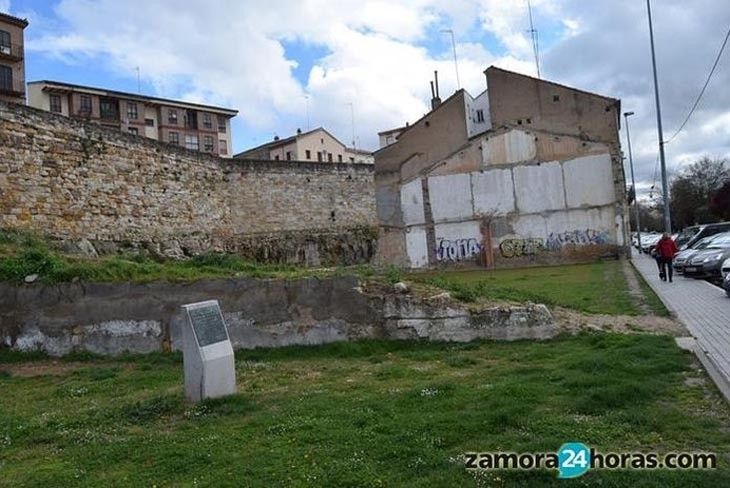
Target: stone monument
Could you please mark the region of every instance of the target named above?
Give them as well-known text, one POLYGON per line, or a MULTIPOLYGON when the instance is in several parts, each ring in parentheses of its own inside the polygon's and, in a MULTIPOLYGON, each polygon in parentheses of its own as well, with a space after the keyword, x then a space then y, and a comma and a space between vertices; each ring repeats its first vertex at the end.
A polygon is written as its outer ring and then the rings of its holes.
POLYGON ((187 318, 183 325, 183 348, 186 398, 191 401, 197 402, 203 399, 223 396, 236 393, 234 352, 230 341, 225 323, 217 299, 181 306, 187 318))

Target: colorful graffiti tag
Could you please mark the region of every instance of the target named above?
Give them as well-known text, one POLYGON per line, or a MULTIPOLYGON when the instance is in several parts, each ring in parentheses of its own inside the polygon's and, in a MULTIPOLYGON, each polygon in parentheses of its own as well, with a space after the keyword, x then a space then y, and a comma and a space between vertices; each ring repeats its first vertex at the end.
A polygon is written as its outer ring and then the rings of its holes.
POLYGON ((591 229, 577 230, 560 233, 551 233, 545 243, 546 249, 552 251, 560 250, 566 245, 576 245, 580 246, 589 245, 600 245, 609 243, 609 237, 607 231, 599 231, 591 229))
POLYGON ((440 239, 436 248, 436 256, 438 261, 460 261, 473 258, 481 252, 482 246, 476 239, 471 238, 469 239, 460 239, 454 240, 440 239))
POLYGON ((511 258, 515 257, 528 256, 537 254, 545 249, 545 247, 543 239, 535 238, 528 239, 506 239, 501 242, 499 246, 502 256, 506 258, 511 258))
POLYGON ((499 246, 502 256, 506 258, 512 258, 528 256, 532 256, 544 251, 559 251, 568 245, 579 246, 601 245, 610 243, 610 239, 606 231, 599 231, 591 229, 577 230, 560 233, 551 233, 547 239, 537 238, 511 239, 506 239, 501 242, 499 246))

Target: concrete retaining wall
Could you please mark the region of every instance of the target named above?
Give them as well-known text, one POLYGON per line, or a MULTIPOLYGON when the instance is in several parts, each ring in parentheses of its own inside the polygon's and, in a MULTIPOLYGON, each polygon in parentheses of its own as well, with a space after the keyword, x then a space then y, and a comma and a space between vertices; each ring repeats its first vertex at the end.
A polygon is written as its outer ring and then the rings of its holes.
POLYGON ((57 357, 73 351, 87 351, 108 356, 126 352, 140 353, 181 348, 181 327, 183 316, 179 310, 180 305, 210 299, 219 300, 235 348, 275 347, 298 344, 315 344, 369 338, 415 339, 454 341, 466 341, 481 338, 502 340, 548 338, 558 333, 550 313, 543 305, 486 308, 472 313, 453 302, 431 302, 411 296, 364 293, 355 277, 340 277, 327 279, 271 280, 242 279, 202 281, 190 284, 153 283, 149 284, 106 284, 78 283, 20 286, 0 283, 0 346, 20 350, 41 350, 57 357))

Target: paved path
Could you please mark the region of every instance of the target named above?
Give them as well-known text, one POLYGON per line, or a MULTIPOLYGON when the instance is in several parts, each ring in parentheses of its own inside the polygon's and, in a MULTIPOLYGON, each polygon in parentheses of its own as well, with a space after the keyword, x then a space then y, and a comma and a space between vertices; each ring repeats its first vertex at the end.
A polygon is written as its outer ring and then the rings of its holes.
POLYGON ((686 327, 696 340, 695 351, 710 375, 728 400, 730 402, 730 299, 722 289, 704 281, 675 275, 673 283, 664 282, 659 279, 656 263, 651 257, 634 252, 632 260, 635 267, 667 307, 686 327))

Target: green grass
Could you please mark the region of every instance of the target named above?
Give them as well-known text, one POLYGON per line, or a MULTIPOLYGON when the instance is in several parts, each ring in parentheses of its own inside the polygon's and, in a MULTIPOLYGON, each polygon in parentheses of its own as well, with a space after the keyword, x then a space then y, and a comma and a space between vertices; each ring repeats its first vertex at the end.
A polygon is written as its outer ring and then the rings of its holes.
POLYGON ((474 301, 480 298, 521 302, 530 301, 551 306, 561 306, 589 313, 618 314, 636 315, 641 313, 640 309, 632 302, 627 284, 619 260, 586 264, 516 269, 453 271, 422 273, 414 273, 408 276, 409 279, 434 285, 450 291, 455 298, 466 301, 474 301))
POLYGON ((699 374, 688 353, 681 352, 667 336, 587 334, 544 342, 446 344, 374 341, 239 352, 236 361, 239 394, 191 406, 183 400, 181 356, 157 354, 149 356, 99 360, 86 356, 55 375, 44 360, 0 353, 0 411, 0 486, 328 486, 339 487, 384 486, 602 486, 713 487, 730 485, 729 448, 730 410, 714 390, 686 384, 685 379, 699 374), (470 451, 554 451, 565 441, 580 441, 601 451, 711 451, 720 454, 720 469, 709 471, 594 471, 575 481, 558 480, 551 471, 467 473, 461 454, 470 451), (36 368, 37 376, 26 377, 29 368, 36 368))
POLYGON ((646 303, 655 315, 666 317, 671 315, 669 311, 661 300, 651 288, 643 277, 632 265, 631 267, 632 271, 636 277, 644 297, 646 303))
POLYGON ((349 272, 365 277, 373 274, 372 268, 366 265, 343 268, 316 269, 284 264, 265 264, 252 262, 231 254, 210 253, 183 260, 155 260, 144 254, 98 258, 87 258, 65 255, 54 249, 52 244, 33 234, 14 231, 0 231, 0 281, 20 283, 29 275, 38 274, 40 282, 47 283, 68 282, 74 280, 101 282, 144 282, 160 281, 187 282, 204 279, 242 276, 260 278, 296 278, 308 276, 329 276, 349 272))

